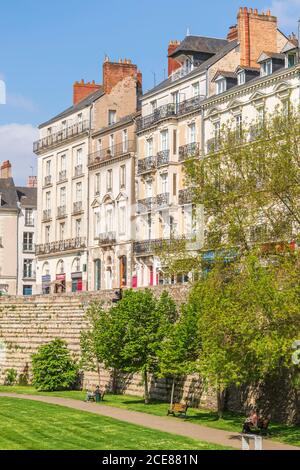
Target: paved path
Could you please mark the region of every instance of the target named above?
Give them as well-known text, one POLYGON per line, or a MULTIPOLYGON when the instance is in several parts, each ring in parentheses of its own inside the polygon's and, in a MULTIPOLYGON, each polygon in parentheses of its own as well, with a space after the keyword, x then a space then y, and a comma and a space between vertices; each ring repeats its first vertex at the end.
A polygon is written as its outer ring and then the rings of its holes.
MULTIPOLYGON (((241 449, 241 436, 237 433, 219 430, 175 419, 171 417, 162 417, 108 406, 82 402, 78 400, 46 396, 42 396, 24 395, 8 393, 0 393, 0 397, 12 398, 29 400, 62 406, 111 418, 157 430, 186 437, 232 448, 241 449)), ((264 450, 300 450, 300 448, 268 440, 264 440, 264 450)))

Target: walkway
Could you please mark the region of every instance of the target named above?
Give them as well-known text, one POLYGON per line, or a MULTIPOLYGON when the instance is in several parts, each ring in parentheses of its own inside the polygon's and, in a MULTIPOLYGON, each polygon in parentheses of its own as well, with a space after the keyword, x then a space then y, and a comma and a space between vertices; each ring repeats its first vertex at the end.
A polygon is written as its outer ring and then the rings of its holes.
MULTIPOLYGON (((198 440, 223 446, 241 449, 241 436, 237 433, 219 430, 175 419, 171 417, 161 417, 133 411, 90 403, 81 402, 73 399, 44 396, 21 395, 17 394, 0 393, 0 397, 14 398, 19 399, 29 400, 62 406, 111 418, 149 428, 198 440)), ((300 450, 300 448, 264 439, 263 450, 300 450)))

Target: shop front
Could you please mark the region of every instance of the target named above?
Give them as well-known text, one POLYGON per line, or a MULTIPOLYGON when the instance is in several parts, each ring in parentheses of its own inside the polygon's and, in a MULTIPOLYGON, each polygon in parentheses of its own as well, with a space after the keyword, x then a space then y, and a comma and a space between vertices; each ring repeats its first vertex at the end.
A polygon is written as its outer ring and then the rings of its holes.
POLYGON ((73 293, 78 292, 82 292, 83 288, 83 276, 82 272, 77 272, 79 273, 73 273, 71 274, 72 284, 72 291, 73 293))
POLYGON ((55 293, 65 293, 66 291, 66 275, 64 274, 58 274, 60 275, 56 275, 55 289, 55 293))
POLYGON ((42 294, 45 295, 49 295, 51 292, 51 276, 49 275, 46 275, 42 276, 42 294))

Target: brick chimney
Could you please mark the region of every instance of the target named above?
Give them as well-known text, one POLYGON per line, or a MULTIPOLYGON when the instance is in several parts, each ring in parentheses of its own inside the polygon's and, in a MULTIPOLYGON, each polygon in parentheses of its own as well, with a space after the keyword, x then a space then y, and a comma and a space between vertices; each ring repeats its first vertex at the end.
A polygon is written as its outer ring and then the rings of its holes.
POLYGON ((93 93, 101 89, 101 85, 95 83, 95 81, 85 83, 83 79, 82 78, 81 82, 75 82, 73 86, 73 104, 75 105, 86 98, 93 93))
POLYGON ((238 25, 234 25, 229 28, 229 32, 227 36, 227 40, 230 41, 230 42, 238 39, 238 25))
POLYGON ((176 40, 174 41, 170 41, 168 48, 168 76, 169 76, 178 69, 182 66, 182 64, 169 56, 179 47, 180 43, 181 42, 176 40))
POLYGON ((258 67, 257 61, 260 55, 263 51, 278 52, 277 39, 277 17, 271 15, 270 11, 259 13, 257 9, 254 9, 245 7, 240 9, 238 15, 238 37, 241 47, 241 66, 250 67, 258 67))
POLYGON ((131 77, 136 79, 138 87, 142 87, 142 75, 135 64, 134 65, 130 59, 120 59, 119 62, 111 62, 109 58, 110 57, 106 57, 103 66, 103 86, 105 94, 110 94, 114 87, 125 79, 131 77))
POLYGON ((27 182, 27 187, 30 188, 37 188, 37 176, 29 176, 27 182))
POLYGON ((1 166, 1 178, 5 179, 13 177, 12 176, 12 166, 9 160, 6 161, 5 160, 1 166))

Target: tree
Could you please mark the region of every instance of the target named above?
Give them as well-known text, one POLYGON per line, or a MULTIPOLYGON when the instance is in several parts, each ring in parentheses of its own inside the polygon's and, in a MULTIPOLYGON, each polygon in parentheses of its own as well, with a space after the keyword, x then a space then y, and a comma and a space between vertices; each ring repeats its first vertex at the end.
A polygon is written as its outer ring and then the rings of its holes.
POLYGON ((125 292, 123 299, 114 307, 110 311, 113 333, 118 337, 122 336, 122 341, 119 345, 117 355, 122 357, 122 364, 119 365, 124 371, 131 372, 141 372, 143 377, 145 404, 149 403, 150 398, 149 393, 149 374, 154 373, 158 371, 158 353, 162 345, 168 322, 173 321, 176 317, 176 305, 169 296, 165 293, 157 300, 150 290, 140 291, 134 291, 130 290, 125 292))
POLYGON ((32 355, 33 379, 33 383, 40 391, 55 391, 68 390, 75 384, 78 373, 78 366, 71 356, 66 342, 60 339, 56 339, 53 341, 40 347, 37 353, 32 355))

